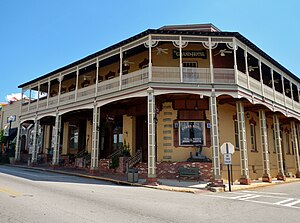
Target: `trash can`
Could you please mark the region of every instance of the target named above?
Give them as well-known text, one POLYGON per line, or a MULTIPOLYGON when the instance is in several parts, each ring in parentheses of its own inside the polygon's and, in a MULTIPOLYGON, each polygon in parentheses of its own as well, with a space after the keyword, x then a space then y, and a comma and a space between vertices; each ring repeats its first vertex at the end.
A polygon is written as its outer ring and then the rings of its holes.
POLYGON ((127 175, 127 181, 133 183, 139 182, 138 181, 138 170, 136 169, 129 169, 127 175))

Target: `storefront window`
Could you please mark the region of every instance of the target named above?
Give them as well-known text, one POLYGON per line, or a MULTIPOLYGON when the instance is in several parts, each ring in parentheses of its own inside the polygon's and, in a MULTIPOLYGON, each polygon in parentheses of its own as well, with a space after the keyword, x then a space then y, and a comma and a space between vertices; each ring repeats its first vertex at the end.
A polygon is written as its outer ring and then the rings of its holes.
POLYGON ((203 121, 179 121, 179 141, 181 146, 186 146, 201 145, 205 146, 206 143, 205 138, 205 122, 203 121))
POLYGON ((69 140, 69 144, 70 150, 78 150, 78 127, 75 125, 70 125, 69 128, 70 136, 69 140))

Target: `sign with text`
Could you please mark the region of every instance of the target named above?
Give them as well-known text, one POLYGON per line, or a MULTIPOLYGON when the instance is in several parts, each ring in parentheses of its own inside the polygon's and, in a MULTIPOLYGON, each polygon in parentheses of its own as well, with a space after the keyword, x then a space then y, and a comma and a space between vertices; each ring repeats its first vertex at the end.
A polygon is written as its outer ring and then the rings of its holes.
POLYGON ((224 153, 224 165, 231 165, 232 163, 232 155, 230 153, 226 153, 225 155, 224 153))
MULTIPOLYGON (((199 58, 206 59, 207 57, 206 50, 200 50, 196 51, 192 50, 182 50, 182 58, 199 58)), ((180 51, 175 49, 173 49, 173 59, 178 59, 180 56, 180 51)))
POLYGON ((228 153, 233 154, 234 152, 234 148, 233 144, 229 142, 226 142, 222 144, 220 148, 222 154, 224 154, 228 153))

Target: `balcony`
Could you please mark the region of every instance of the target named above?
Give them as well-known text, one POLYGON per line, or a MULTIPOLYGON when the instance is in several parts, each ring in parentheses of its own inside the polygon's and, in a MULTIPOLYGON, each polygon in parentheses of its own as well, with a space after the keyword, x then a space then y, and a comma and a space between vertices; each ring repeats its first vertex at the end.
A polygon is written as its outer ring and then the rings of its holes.
MULTIPOLYGON (((126 74, 121 77, 117 77, 95 84, 56 96, 33 101, 22 105, 22 115, 29 114, 38 110, 39 111, 56 107, 70 104, 99 96, 116 92, 145 84, 149 82, 149 67, 126 74)), ((181 77, 180 67, 162 67, 152 66, 152 77, 151 82, 159 83, 180 84, 204 84, 202 85, 212 84, 211 80, 213 77, 213 83, 221 85, 234 85, 236 80, 234 69, 217 68, 213 68, 214 74, 212 78, 210 74, 210 68, 195 68, 183 67, 181 77)), ((238 71, 237 81, 239 86, 249 90, 254 93, 277 103, 291 109, 296 108, 296 109, 300 108, 300 104, 285 96, 282 93, 278 92, 256 80, 246 75, 245 73, 238 71)))

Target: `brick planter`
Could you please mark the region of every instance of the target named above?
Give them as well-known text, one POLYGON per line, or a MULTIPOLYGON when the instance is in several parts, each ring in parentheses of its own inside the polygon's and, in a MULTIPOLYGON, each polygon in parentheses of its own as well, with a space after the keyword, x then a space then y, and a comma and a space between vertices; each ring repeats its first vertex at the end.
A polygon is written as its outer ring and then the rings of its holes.
MULTIPOLYGON (((213 178, 212 163, 192 162, 157 162, 156 165, 157 165, 156 174, 157 174, 157 178, 168 179, 178 179, 178 168, 181 167, 197 167, 199 168, 200 176, 200 180, 208 182, 212 181, 213 178)), ((140 163, 135 166, 138 170, 141 177, 147 177, 147 172, 148 164, 146 163, 140 163)))

